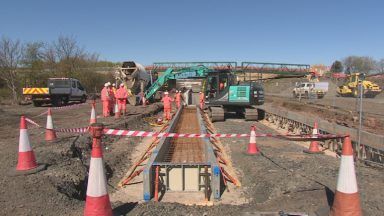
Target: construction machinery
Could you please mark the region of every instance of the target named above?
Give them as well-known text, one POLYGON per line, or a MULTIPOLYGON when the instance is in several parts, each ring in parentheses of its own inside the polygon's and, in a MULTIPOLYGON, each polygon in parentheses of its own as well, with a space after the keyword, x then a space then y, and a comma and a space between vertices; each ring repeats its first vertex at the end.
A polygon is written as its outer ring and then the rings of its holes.
POLYGON ((182 68, 169 68, 146 90, 145 97, 148 99, 152 98, 165 84, 176 80, 195 79, 201 79, 201 91, 204 92, 206 98, 205 103, 212 121, 224 121, 224 114, 228 112, 235 112, 244 115, 246 120, 255 120, 264 118, 264 111, 256 106, 264 104, 264 92, 261 84, 253 81, 245 82, 238 81, 237 77, 231 68, 231 67, 216 67, 209 68, 203 65, 199 65, 182 68))
POLYGON ((360 95, 359 94, 358 88, 361 83, 363 97, 372 98, 381 93, 382 90, 379 85, 370 81, 364 79, 366 75, 363 73, 352 73, 347 77, 347 81, 342 85, 337 88, 337 92, 338 96, 349 97, 357 97, 360 95))
POLYGON ((139 100, 137 100, 141 97, 140 93, 143 93, 150 82, 151 78, 150 74, 145 70, 144 66, 136 62, 132 61, 124 61, 121 67, 116 68, 115 74, 115 78, 117 82, 124 83, 124 84, 127 89, 129 94, 128 101, 131 105, 136 105, 139 100))

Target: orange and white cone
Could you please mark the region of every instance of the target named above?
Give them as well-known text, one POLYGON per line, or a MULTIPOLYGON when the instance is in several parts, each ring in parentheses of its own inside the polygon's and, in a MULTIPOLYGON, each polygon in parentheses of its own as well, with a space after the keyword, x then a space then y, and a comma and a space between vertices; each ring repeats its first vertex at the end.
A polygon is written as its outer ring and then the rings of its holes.
POLYGON ((95 107, 95 103, 92 103, 91 115, 90 120, 90 124, 96 123, 97 121, 95 107))
MULTIPOLYGON (((310 144, 309 149, 305 150, 303 150, 303 152, 311 154, 321 154, 325 153, 323 152, 319 149, 319 145, 318 141, 313 140, 313 141, 310 142, 310 144)), ((313 130, 312 134, 314 138, 315 137, 319 134, 318 129, 318 125, 317 121, 315 121, 313 130)))
POLYGON ((88 181, 86 197, 86 202, 84 212, 85 216, 97 216, 101 215, 106 216, 112 216, 112 209, 109 197, 107 190, 107 183, 106 174, 103 161, 103 157, 101 143, 101 139, 93 137, 93 141, 90 164, 88 181))
POLYGON ((10 175, 29 174, 35 173, 40 171, 46 168, 45 164, 38 165, 32 148, 29 139, 26 120, 24 116, 21 116, 20 123, 20 134, 19 141, 18 160, 16 168, 16 170, 11 170, 10 175))
POLYGON ((247 150, 247 154, 250 155, 256 155, 260 153, 260 151, 257 146, 256 143, 256 134, 255 132, 256 128, 255 126, 251 126, 250 139, 249 144, 247 150))
POLYGON ((51 110, 52 109, 48 108, 47 118, 46 127, 45 140, 48 141, 53 141, 57 139, 56 131, 54 129, 51 110))
POLYGON ((360 204, 360 200, 358 190, 356 177, 354 164, 353 151, 351 141, 349 136, 345 136, 342 151, 341 160, 335 195, 333 204, 331 210, 331 216, 338 216, 349 215, 358 216, 362 215, 362 212, 360 204))
POLYGON ((21 116, 20 127, 19 147, 18 160, 16 170, 21 171, 33 169, 37 167, 37 164, 34 153, 31 147, 27 130, 27 126, 26 121, 24 116, 21 116))
POLYGON ((120 111, 118 105, 118 103, 116 102, 114 107, 115 117, 116 118, 120 118, 120 111))

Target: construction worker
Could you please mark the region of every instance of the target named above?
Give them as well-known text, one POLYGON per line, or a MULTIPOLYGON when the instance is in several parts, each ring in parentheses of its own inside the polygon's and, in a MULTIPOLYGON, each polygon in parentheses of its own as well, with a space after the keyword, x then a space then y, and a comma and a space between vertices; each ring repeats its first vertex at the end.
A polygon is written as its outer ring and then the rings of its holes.
POLYGON ((121 112, 124 116, 126 112, 126 106, 128 94, 127 90, 125 88, 123 83, 121 83, 119 89, 117 89, 115 96, 117 100, 118 104, 118 109, 120 113, 121 115, 121 112))
POLYGON ((112 90, 115 95, 117 90, 116 88, 116 84, 114 82, 112 85, 112 90))
POLYGON ((205 97, 203 92, 199 92, 200 97, 199 98, 200 108, 203 110, 205 102, 205 97))
POLYGON ((101 97, 103 108, 103 117, 107 117, 110 116, 110 112, 109 108, 110 98, 108 87, 108 83, 106 83, 105 82, 104 87, 101 92, 101 97))
POLYGON ((224 89, 225 85, 224 82, 220 82, 219 87, 219 89, 220 91, 224 89))
POLYGON ((110 101, 109 106, 110 114, 113 114, 114 112, 114 107, 116 102, 115 95, 113 91, 112 86, 110 82, 108 82, 108 90, 110 97, 110 101))
POLYGON ((181 91, 176 90, 175 100, 177 109, 179 109, 181 104, 182 96, 181 95, 181 91))
POLYGON ((164 110, 164 115, 166 120, 170 120, 171 119, 171 115, 170 113, 172 108, 171 103, 171 102, 175 101, 170 97, 169 98, 169 94, 166 90, 166 92, 164 92, 164 96, 161 101, 163 102, 164 110))

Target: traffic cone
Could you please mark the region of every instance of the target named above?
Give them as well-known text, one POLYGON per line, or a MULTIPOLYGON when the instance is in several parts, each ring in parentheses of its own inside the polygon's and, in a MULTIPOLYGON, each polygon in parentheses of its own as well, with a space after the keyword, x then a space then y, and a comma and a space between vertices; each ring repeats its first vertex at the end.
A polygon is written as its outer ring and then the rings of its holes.
MULTIPOLYGON (((323 152, 319 149, 319 146, 318 141, 312 140, 310 143, 309 149, 305 150, 303 150, 303 152, 311 154, 321 154, 325 153, 323 152)), ((319 134, 318 131, 318 125, 317 121, 315 121, 313 130, 312 134, 314 137, 318 135, 319 134)))
POLYGON ((94 133, 89 172, 85 206, 84 213, 85 216, 94 216, 99 215, 108 216, 112 216, 112 209, 109 197, 107 190, 107 183, 106 174, 103 161, 101 138, 103 127, 101 124, 96 123, 91 126, 91 133, 94 133))
POLYGON ((54 129, 52 118, 51 110, 52 109, 48 108, 48 112, 47 117, 46 127, 45 140, 49 142, 52 141, 56 140, 57 138, 56 131, 54 129))
POLYGON ((30 143, 27 129, 27 125, 26 120, 24 116, 21 116, 20 123, 19 149, 18 152, 18 160, 17 165, 15 171, 14 169, 9 172, 10 175, 30 174, 38 172, 46 168, 46 164, 37 164, 35 156, 32 148, 30 143))
POLYGON ((115 114, 115 118, 120 118, 120 111, 118 107, 118 103, 116 101, 114 109, 115 114))
POLYGON ((358 216, 363 214, 361 209, 360 202, 355 171, 353 153, 351 141, 349 136, 346 136, 343 143, 341 159, 336 191, 333 204, 331 210, 331 216, 351 215, 358 216))
POLYGON ((97 121, 95 107, 95 102, 92 103, 91 115, 90 120, 90 124, 96 123, 97 121))
POLYGON ((255 126, 251 126, 250 139, 247 151, 248 156, 249 155, 256 155, 260 153, 260 151, 257 146, 256 143, 256 134, 255 132, 256 128, 255 126))

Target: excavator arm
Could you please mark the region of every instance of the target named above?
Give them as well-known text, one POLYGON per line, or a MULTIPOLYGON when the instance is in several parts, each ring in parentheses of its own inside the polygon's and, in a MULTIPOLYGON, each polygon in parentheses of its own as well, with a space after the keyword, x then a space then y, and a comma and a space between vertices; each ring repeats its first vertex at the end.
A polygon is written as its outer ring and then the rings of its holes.
POLYGON ((172 76, 173 69, 172 68, 168 68, 164 73, 164 74, 157 79, 148 89, 145 93, 145 98, 149 99, 151 97, 169 80, 172 76))
POLYGON ((145 93, 145 98, 149 99, 150 98, 165 84, 166 84, 168 80, 175 79, 179 79, 198 78, 202 78, 206 77, 208 72, 212 70, 206 67, 201 65, 202 66, 194 66, 181 69, 176 71, 172 68, 169 68, 164 72, 162 76, 161 76, 149 87, 145 93))

